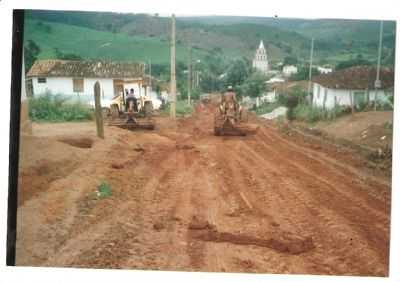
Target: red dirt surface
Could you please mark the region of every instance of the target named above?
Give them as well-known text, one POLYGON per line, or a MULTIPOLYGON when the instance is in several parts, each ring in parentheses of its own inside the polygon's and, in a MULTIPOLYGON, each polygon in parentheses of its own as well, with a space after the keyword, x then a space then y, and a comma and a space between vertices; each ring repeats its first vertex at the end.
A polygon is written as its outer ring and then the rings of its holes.
POLYGON ((95 126, 91 123, 34 125, 35 137, 23 137, 21 149, 17 247, 17 265, 198 271, 380 276, 388 276, 391 181, 380 172, 372 173, 358 156, 331 146, 317 144, 312 141, 285 135, 269 123, 263 122, 255 135, 240 137, 213 137, 213 110, 211 106, 199 105, 192 117, 172 121, 167 118, 158 118, 155 132, 131 132, 107 126, 104 140, 95 138, 95 126), (100 199, 94 193, 102 181, 109 183, 113 195, 100 199))

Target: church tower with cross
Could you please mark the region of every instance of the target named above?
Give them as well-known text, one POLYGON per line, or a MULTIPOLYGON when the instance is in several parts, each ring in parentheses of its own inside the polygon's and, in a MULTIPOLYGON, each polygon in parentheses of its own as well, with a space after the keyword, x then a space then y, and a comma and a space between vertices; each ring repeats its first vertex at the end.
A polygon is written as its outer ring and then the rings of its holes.
POLYGON ((260 71, 264 73, 266 73, 269 71, 269 67, 267 55, 266 50, 264 46, 263 41, 261 40, 258 48, 256 51, 255 56, 253 60, 253 67, 260 71))

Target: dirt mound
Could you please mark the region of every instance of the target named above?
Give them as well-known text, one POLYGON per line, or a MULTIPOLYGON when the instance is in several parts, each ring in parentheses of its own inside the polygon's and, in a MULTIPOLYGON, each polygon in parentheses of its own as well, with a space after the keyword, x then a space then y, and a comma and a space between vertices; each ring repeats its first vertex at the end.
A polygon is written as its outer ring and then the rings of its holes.
POLYGON ((197 239, 206 241, 231 243, 241 245, 252 245, 270 248, 282 253, 299 254, 310 251, 315 248, 312 237, 305 237, 305 238, 286 232, 280 234, 268 235, 264 239, 243 233, 235 234, 228 232, 220 232, 215 225, 213 225, 206 221, 193 218, 192 222, 189 225, 189 230, 191 230, 192 236, 197 239))
POLYGON ((59 141, 75 147, 82 148, 91 148, 93 145, 94 141, 90 138, 85 137, 81 137, 79 138, 63 138, 59 139, 59 141))

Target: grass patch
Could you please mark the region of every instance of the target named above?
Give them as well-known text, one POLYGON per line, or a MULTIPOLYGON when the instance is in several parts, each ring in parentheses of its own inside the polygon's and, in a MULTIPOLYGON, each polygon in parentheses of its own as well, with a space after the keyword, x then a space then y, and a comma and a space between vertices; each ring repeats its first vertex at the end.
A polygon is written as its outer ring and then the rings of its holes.
POLYGON ((324 120, 326 121, 333 120, 338 117, 341 116, 346 113, 345 108, 340 106, 338 106, 332 109, 328 110, 324 110, 321 108, 311 106, 313 105, 303 104, 298 104, 293 110, 293 115, 294 119, 301 121, 304 121, 310 123, 314 123, 318 121, 324 120))
POLYGON ((91 108, 86 104, 79 101, 74 101, 61 95, 53 95, 50 93, 46 93, 46 94, 35 97, 29 99, 29 116, 32 121, 62 122, 65 121, 78 121, 91 120, 93 112, 91 108))
MULTIPOLYGON (((115 61, 147 61, 151 57, 152 63, 165 64, 169 63, 170 59, 170 44, 168 40, 164 40, 156 37, 152 38, 139 35, 130 35, 123 33, 115 33, 78 26, 53 22, 39 21, 43 24, 51 28, 50 33, 43 29, 37 28, 38 20, 26 19, 24 27, 24 41, 32 40, 39 45, 40 49, 39 59, 54 59, 56 56, 54 48, 58 48, 61 52, 78 55, 84 59, 103 59, 115 61)), ((186 61, 187 48, 182 44, 177 44, 177 61, 186 61)), ((193 50, 193 57, 202 59, 206 53, 201 50, 193 50)))
POLYGON ((255 112, 257 115, 261 115, 266 114, 272 112, 272 111, 280 106, 280 104, 276 103, 264 103, 254 110, 251 111, 255 112))
MULTIPOLYGON (((176 116, 179 117, 184 117, 188 116, 192 114, 194 109, 193 106, 193 100, 191 105, 188 105, 187 100, 177 100, 176 105, 176 116)), ((165 108, 161 111, 161 114, 164 116, 169 116, 170 112, 170 104, 168 103, 165 108)))
POLYGON ((99 186, 96 192, 97 196, 97 197, 101 199, 106 198, 112 195, 111 186, 106 182, 102 182, 99 186))

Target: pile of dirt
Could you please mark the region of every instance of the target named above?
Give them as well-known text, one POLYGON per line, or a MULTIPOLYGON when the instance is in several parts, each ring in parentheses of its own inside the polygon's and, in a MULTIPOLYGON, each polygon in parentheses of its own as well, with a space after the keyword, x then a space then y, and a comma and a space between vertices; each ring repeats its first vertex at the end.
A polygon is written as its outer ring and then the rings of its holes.
POLYGON ((193 238, 205 241, 231 243, 241 245, 253 245, 273 249, 279 252, 293 254, 301 254, 313 250, 315 247, 312 237, 305 237, 305 238, 286 232, 276 233, 267 235, 263 238, 257 237, 243 233, 236 234, 228 232, 220 232, 215 225, 210 224, 208 221, 198 219, 197 217, 193 217, 191 222, 188 227, 193 238))
POLYGON ((354 143, 370 147, 375 149, 389 147, 391 148, 392 144, 392 135, 393 113, 392 111, 370 111, 355 113, 352 115, 347 115, 339 118, 334 121, 324 121, 317 123, 313 129, 315 130, 319 130, 335 138, 347 140, 354 143))
POLYGON ((74 147, 83 148, 91 148, 94 142, 91 138, 83 137, 79 137, 77 138, 63 138, 59 139, 59 141, 65 143, 74 147))
POLYGON ((86 158, 86 152, 81 152, 82 150, 76 146, 72 146, 63 142, 59 142, 56 138, 28 136, 22 136, 20 144, 18 186, 18 206, 42 192, 48 190, 52 182, 65 177, 75 170, 82 160, 86 158))

